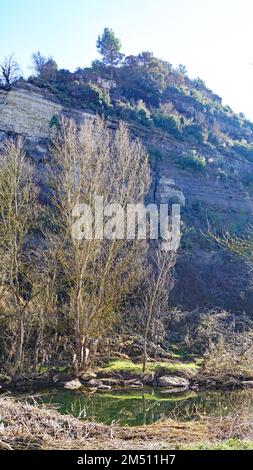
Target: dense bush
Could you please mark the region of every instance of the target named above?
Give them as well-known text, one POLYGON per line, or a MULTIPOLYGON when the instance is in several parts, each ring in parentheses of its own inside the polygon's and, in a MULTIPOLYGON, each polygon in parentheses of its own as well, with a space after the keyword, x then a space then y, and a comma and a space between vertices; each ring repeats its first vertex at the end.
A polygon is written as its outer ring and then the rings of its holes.
POLYGON ((242 335, 252 330, 253 324, 252 320, 243 314, 233 314, 218 308, 212 310, 202 309, 198 309, 188 312, 175 309, 168 315, 167 319, 166 328, 168 332, 168 338, 170 342, 179 343, 186 349, 192 352, 202 354, 208 351, 211 346, 212 350, 216 344, 216 347, 222 341, 230 342, 242 335))
POLYGON ((100 108, 104 105, 108 104, 102 90, 97 86, 94 84, 87 84, 82 87, 82 97, 85 104, 95 110, 98 108, 100 108))
POLYGON ((133 122, 138 123, 147 127, 153 127, 153 121, 151 118, 150 113, 142 99, 135 104, 131 105, 130 103, 126 103, 119 101, 116 104, 116 106, 110 110, 109 114, 112 115, 116 114, 116 116, 124 120, 133 122))
POLYGON ((176 116, 172 114, 165 114, 157 112, 153 116, 154 124, 155 122, 156 127, 160 128, 171 134, 176 135, 176 136, 180 134, 180 119, 176 116))
POLYGON ((187 154, 184 154, 179 157, 176 161, 177 165, 181 168, 187 170, 187 169, 191 169, 197 171, 203 171, 206 167, 206 162, 205 157, 198 155, 196 151, 193 150, 187 154))
POLYGON ((190 137, 194 137, 197 141, 198 142, 202 142, 204 138, 202 129, 200 125, 196 124, 190 124, 192 125, 184 126, 183 131, 184 136, 185 138, 190 137))

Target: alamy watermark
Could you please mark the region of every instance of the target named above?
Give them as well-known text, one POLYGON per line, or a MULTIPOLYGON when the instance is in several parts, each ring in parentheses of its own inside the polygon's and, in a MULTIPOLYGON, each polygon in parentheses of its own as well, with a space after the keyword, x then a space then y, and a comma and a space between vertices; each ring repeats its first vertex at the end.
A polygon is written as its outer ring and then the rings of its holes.
POLYGON ((120 203, 111 203, 105 204, 103 196, 95 196, 92 206, 88 204, 76 204, 73 210, 72 214, 74 221, 72 227, 72 238, 77 241, 94 239, 99 240, 107 239, 108 240, 148 240, 146 239, 155 240, 161 239, 162 243, 162 249, 165 251, 177 251, 180 243, 180 227, 181 223, 180 212, 180 204, 172 204, 170 212, 170 205, 161 203, 160 206, 152 203, 146 206, 142 203, 132 204, 130 203, 123 207, 120 203))

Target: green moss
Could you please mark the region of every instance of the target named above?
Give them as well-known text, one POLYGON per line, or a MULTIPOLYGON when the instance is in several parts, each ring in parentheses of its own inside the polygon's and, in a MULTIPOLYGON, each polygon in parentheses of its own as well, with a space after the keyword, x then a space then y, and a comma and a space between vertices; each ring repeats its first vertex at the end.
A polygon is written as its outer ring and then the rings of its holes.
POLYGON ((183 348, 181 344, 171 344, 170 349, 171 349, 173 358, 177 359, 188 360, 193 358, 193 355, 191 354, 183 348))
MULTIPOLYGON (((146 372, 154 372, 160 369, 164 369, 164 373, 168 372, 173 373, 180 371, 197 371, 199 365, 194 362, 184 363, 157 362, 153 363, 148 363, 146 368, 146 372)), ((136 364, 129 360, 114 360, 109 362, 103 370, 106 371, 119 371, 140 374, 142 373, 142 364, 140 363, 136 364)))

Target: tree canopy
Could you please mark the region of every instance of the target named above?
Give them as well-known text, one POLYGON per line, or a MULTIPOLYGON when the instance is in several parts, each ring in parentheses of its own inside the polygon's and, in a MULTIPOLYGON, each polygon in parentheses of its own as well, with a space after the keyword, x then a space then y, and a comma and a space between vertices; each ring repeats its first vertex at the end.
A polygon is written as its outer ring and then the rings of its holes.
POLYGON ((111 78, 113 78, 113 68, 118 65, 124 56, 120 51, 121 49, 121 43, 119 37, 118 39, 112 29, 108 28, 104 28, 102 35, 99 35, 97 41, 97 50, 101 55, 103 64, 110 67, 111 73, 111 78))

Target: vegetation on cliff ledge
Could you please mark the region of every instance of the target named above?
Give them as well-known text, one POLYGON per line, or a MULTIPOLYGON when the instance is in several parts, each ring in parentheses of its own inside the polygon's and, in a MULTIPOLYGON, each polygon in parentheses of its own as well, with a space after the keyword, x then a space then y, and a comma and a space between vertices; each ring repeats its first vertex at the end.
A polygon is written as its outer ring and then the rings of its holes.
POLYGON ((12 86, 32 84, 39 88, 43 93, 56 99, 66 107, 88 110, 113 118, 120 119, 153 130, 160 130, 176 139, 194 144, 206 144, 210 146, 217 146, 222 149, 226 148, 233 153, 244 156, 252 161, 253 145, 253 124, 241 114, 235 114, 230 107, 222 104, 221 98, 210 90, 200 78, 190 79, 185 67, 181 64, 176 68, 170 63, 156 57, 149 51, 144 51, 136 55, 125 56, 121 50, 121 42, 110 28, 105 28, 103 32, 97 39, 97 49, 102 59, 93 61, 90 67, 78 67, 74 73, 64 69, 59 69, 55 60, 51 57, 44 57, 40 51, 33 53, 32 60, 34 73, 26 80, 20 77, 18 65, 13 55, 3 59, 0 65, 0 84, 8 90, 12 86))

